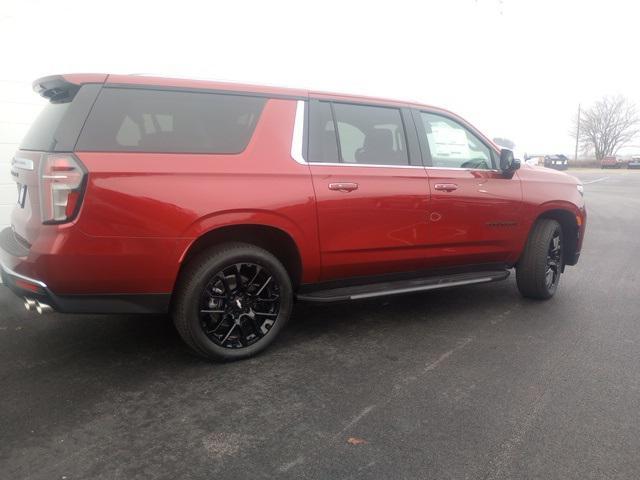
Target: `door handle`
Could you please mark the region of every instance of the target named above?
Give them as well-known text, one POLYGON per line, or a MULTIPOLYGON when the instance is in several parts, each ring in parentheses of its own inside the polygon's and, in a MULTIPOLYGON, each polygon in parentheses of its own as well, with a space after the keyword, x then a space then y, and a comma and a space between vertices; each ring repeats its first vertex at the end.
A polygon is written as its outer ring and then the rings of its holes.
POLYGON ((337 183, 329 183, 327 187, 331 190, 343 192, 350 192, 358 189, 358 184, 356 183, 344 182, 341 182, 337 183))
POLYGON ((450 192, 456 190, 457 190, 458 186, 457 184, 449 183, 438 183, 440 184, 435 184, 434 189, 439 191, 443 191, 450 192))

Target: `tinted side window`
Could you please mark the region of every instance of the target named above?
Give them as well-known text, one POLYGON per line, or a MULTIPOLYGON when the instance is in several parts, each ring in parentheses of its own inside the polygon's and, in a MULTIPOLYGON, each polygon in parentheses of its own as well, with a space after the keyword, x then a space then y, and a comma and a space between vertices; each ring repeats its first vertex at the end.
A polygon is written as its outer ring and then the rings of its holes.
POLYGON ((331 109, 331 104, 327 102, 321 102, 311 101, 310 107, 309 146, 309 161, 314 162, 337 163, 339 159, 336 134, 331 109))
POLYGON ((78 141, 77 149, 89 151, 111 151, 233 154, 242 152, 248 144, 267 99, 257 97, 220 94, 116 88, 104 88, 100 94, 78 141))
POLYGON ((341 158, 344 163, 355 163, 385 165, 408 165, 408 159, 405 133, 400 111, 394 108, 333 103, 334 111, 338 132, 338 137, 341 153, 341 158))
POLYGON ((452 168, 493 169, 491 150, 479 138, 455 121, 446 117, 426 112, 421 112, 420 116, 422 120, 432 160, 432 167, 452 168))

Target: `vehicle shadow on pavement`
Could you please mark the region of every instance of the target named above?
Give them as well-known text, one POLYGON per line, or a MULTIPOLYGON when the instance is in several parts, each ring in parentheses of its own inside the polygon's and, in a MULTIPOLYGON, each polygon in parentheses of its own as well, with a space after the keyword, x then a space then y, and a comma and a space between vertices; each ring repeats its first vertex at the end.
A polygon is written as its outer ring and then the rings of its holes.
POLYGON ((343 335, 363 335, 381 329, 401 335, 404 331, 420 327, 426 336, 430 331, 436 334, 448 333, 466 336, 469 330, 477 327, 477 322, 481 317, 490 316, 492 310, 504 311, 505 303, 529 303, 519 295, 513 281, 508 281, 489 285, 466 287, 400 295, 359 301, 330 304, 296 304, 291 322, 269 350, 280 351, 304 342, 312 342, 326 335, 337 338, 343 335))
MULTIPOLYGON (((1 329, 14 334, 11 344, 4 346, 0 358, 17 368, 70 361, 95 362, 105 361, 105 365, 150 362, 156 366, 167 365, 177 367, 212 365, 189 352, 180 339, 168 315, 131 316, 127 315, 67 315, 54 313, 40 317, 23 310, 18 299, 10 298, 8 292, 0 295, 0 302, 10 313, 2 319, 1 329)), ((328 335, 334 338, 342 335, 363 334, 373 329, 382 328, 401 331, 408 326, 417 322, 424 328, 464 330, 477 312, 504 305, 505 296, 515 302, 521 301, 511 281, 490 285, 411 294, 368 300, 330 304, 296 304, 290 322, 270 348, 257 358, 264 359, 277 352, 282 352, 328 335)))

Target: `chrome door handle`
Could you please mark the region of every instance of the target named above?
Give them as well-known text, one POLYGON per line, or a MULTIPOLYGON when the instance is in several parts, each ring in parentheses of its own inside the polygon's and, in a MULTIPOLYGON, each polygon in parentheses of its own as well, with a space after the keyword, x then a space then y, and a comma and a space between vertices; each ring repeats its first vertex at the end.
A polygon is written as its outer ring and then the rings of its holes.
POLYGON ((440 184, 435 184, 434 189, 439 191, 443 191, 450 192, 456 190, 457 190, 458 186, 457 184, 449 183, 442 183, 440 184))
POLYGON ((358 189, 358 184, 356 183, 345 182, 342 182, 338 183, 329 183, 327 187, 331 190, 345 192, 350 192, 358 189))

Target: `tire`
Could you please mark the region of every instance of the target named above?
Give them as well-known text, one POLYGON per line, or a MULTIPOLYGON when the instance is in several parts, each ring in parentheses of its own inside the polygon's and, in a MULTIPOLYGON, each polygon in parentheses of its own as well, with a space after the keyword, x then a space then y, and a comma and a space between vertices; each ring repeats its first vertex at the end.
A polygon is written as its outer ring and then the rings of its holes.
POLYGON ((534 226, 527 241, 523 254, 516 267, 516 278, 519 291, 525 297, 536 299, 550 299, 555 293, 559 284, 563 263, 563 243, 562 228, 557 221, 550 219, 540 219, 534 226))
POLYGON ((227 243, 203 252, 190 261, 181 274, 176 288, 172 311, 175 326, 185 343, 198 355, 214 361, 232 361, 250 357, 265 349, 283 328, 290 317, 293 303, 293 289, 287 270, 275 256, 260 247, 243 243, 227 243))

